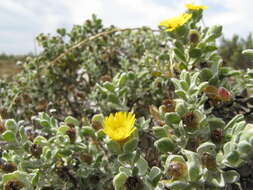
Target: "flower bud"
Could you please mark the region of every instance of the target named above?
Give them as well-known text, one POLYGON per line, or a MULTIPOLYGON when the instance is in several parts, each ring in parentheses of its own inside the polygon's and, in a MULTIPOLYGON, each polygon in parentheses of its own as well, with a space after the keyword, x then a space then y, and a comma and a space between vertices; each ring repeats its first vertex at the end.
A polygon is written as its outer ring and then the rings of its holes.
POLYGON ((5 119, 8 118, 8 110, 6 108, 2 107, 0 107, 0 114, 4 120, 5 119))
POLYGON ((76 132, 75 128, 71 128, 67 130, 66 133, 69 137, 70 139, 70 141, 72 144, 75 143, 76 137, 76 132))
POLYGON ((88 177, 90 183, 92 184, 96 184, 100 182, 100 177, 98 173, 90 176, 89 175, 89 179, 88 177))
POLYGON ((201 158, 202 166, 210 170, 215 169, 216 167, 216 158, 214 156, 207 152, 204 152, 201 156, 201 158))
POLYGON ((14 103, 17 105, 20 105, 21 103, 22 98, 19 96, 18 96, 14 99, 14 103))
POLYGON ((215 129, 211 131, 211 135, 210 137, 213 143, 218 144, 222 143, 224 140, 224 133, 223 129, 219 128, 215 129))
POLYGON ((4 184, 4 190, 21 190, 25 185, 21 182, 17 180, 12 180, 8 181, 8 182, 4 184))
POLYGON ((190 42, 191 43, 195 45, 199 43, 200 38, 200 34, 199 31, 195 30, 190 30, 188 37, 188 38, 190 42))
POLYGON ((17 165, 15 163, 11 162, 7 162, 1 159, 0 164, 0 168, 3 172, 7 173, 11 173, 17 170, 17 165))
POLYGON ((37 158, 40 158, 40 156, 42 153, 42 147, 37 144, 33 144, 30 149, 32 155, 37 158))
POLYGON ((175 112, 176 107, 176 103, 173 99, 167 98, 168 99, 164 99, 162 103, 163 103, 164 106, 163 111, 166 112, 175 112))
POLYGON ((0 117, 0 134, 4 133, 6 130, 5 124, 3 120, 1 119, 1 115, 0 117))
POLYGON ((87 153, 82 153, 81 152, 80 157, 81 160, 89 165, 91 164, 93 159, 91 155, 87 153))
POLYGON ((194 112, 190 112, 186 114, 185 114, 182 119, 183 121, 183 123, 187 129, 192 130, 194 130, 198 128, 199 126, 199 119, 198 115, 194 112))
POLYGON ((101 129, 102 127, 103 129, 102 123, 104 118, 102 114, 97 114, 93 116, 92 119, 92 126, 97 130, 101 129))
POLYGON ((219 87, 218 90, 218 96, 221 101, 230 101, 232 98, 231 94, 227 89, 223 87, 219 87))
POLYGON ((142 181, 139 177, 135 176, 132 176, 128 177, 124 185, 126 189, 127 190, 144 190, 144 186, 142 181))
POLYGON ((32 103, 32 99, 30 95, 26 93, 25 92, 22 96, 25 104, 31 104, 32 103))
POLYGON ((217 87, 210 85, 209 85, 204 89, 204 93, 208 96, 207 97, 214 100, 217 99, 218 90, 217 87))
POLYGON ((100 80, 104 82, 106 81, 111 82, 112 81, 112 77, 109 75, 104 75, 102 76, 101 76, 100 80))
POLYGON ((200 144, 200 139, 196 137, 193 137, 189 138, 186 148, 187 149, 195 152, 200 144))
POLYGON ((181 161, 175 160, 176 161, 171 161, 168 167, 168 175, 172 177, 173 180, 175 180, 185 177, 187 174, 187 167, 186 163, 185 163, 181 161))
POLYGON ((54 188, 50 186, 45 186, 40 189, 42 190, 54 190, 54 188))

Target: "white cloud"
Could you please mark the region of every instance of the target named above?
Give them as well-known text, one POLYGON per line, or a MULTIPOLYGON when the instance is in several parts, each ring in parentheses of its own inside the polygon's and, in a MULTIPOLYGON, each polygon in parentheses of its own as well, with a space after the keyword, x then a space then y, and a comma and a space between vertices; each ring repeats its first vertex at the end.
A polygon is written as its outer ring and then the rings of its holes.
MULTIPOLYGON (((107 2, 103 0, 76 0, 72 1, 66 0, 58 0, 58 3, 62 3, 67 11, 69 12, 71 18, 70 18, 74 25, 75 24, 81 24, 87 19, 94 13, 100 13, 103 11, 102 6, 102 1, 107 2)), ((107 1, 108 2, 111 0, 107 1)))
POLYGON ((96 13, 100 17, 102 18, 105 23, 109 25, 113 24, 119 26, 137 26, 143 25, 156 26, 162 18, 166 18, 175 14, 179 10, 179 6, 175 7, 167 7, 163 6, 156 2, 151 0, 106 0, 108 1, 102 0, 85 0, 87 1, 79 0, 74 1, 76 2, 65 0, 61 1, 65 6, 66 10, 70 13, 73 23, 77 23, 80 24, 91 16, 92 13, 96 13))
POLYGON ((210 6, 205 13, 205 23, 208 25, 220 24, 224 26, 225 34, 230 36, 234 33, 238 33, 244 35, 253 30, 250 20, 253 16, 252 8, 253 0, 164 0, 72 0, 45 0, 41 1, 37 0, 9 0, 0 2, 0 17, 1 21, 0 26, 0 51, 5 51, 9 53, 25 53, 33 50, 33 42, 34 36, 42 32, 47 33, 53 33, 59 27, 69 27, 74 24, 82 24, 86 19, 90 18, 92 13, 96 13, 103 21, 107 25, 115 25, 121 27, 149 26, 156 28, 158 23, 162 20, 178 14, 184 10, 184 4, 187 3, 205 4, 210 6), (9 34, 16 35, 12 39, 9 34), (25 43, 26 47, 22 47, 25 43), (21 48, 13 48, 14 46, 21 48))
MULTIPOLYGON (((213 4, 217 8, 222 10, 217 11, 215 8, 210 7, 206 19, 208 24, 211 25, 218 24, 223 25, 225 35, 230 36, 234 34, 239 34, 244 36, 248 34, 249 32, 253 31, 253 26, 249 21, 253 16, 252 8, 253 6, 253 1, 251 0, 221 0, 223 1, 217 0, 209 0, 206 2, 213 4)), ((202 0, 202 3, 206 1, 202 0)))

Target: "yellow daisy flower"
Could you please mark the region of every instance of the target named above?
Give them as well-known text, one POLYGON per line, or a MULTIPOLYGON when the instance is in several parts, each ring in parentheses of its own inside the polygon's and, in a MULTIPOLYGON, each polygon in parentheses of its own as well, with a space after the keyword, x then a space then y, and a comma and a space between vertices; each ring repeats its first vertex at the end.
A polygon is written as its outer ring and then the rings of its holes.
POLYGON ((192 15, 193 14, 186 13, 182 13, 184 14, 180 14, 180 15, 167 20, 161 21, 159 25, 162 26, 163 26, 167 27, 167 31, 172 31, 179 27, 183 25, 190 19, 191 19, 192 15))
POLYGON ((185 5, 188 10, 205 10, 209 8, 207 6, 197 5, 189 4, 187 4, 185 5))
POLYGON ((103 125, 104 129, 103 130, 107 136, 109 136, 112 140, 119 141, 119 142, 125 140, 137 129, 134 127, 135 119, 136 121, 135 116, 133 113, 129 112, 130 113, 124 112, 117 112, 115 115, 111 114, 103 120, 103 125))

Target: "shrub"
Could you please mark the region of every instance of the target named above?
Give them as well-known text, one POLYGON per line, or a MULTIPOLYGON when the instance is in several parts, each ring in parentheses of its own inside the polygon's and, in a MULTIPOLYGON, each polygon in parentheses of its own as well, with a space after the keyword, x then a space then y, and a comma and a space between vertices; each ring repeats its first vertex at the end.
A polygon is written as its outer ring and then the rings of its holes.
MULTIPOLYGON (((251 167, 253 139, 252 134, 252 99, 251 94, 253 70, 242 71, 223 66, 215 42, 222 34, 222 26, 204 27, 199 24, 205 6, 187 5, 188 9, 185 14, 162 22, 159 32, 145 27, 132 29, 104 28, 100 20, 94 16, 82 26, 74 26, 71 32, 67 33, 64 28, 57 30, 58 34, 54 36, 40 34, 37 39, 44 49, 40 55, 26 60, 23 64, 23 71, 17 76, 17 80, 11 82, 1 81, 1 116, 0 129, 1 157, 0 164, 1 174, 1 185, 3 189, 40 189, 135 190, 160 190, 165 189, 178 190, 227 189, 244 188, 249 187, 251 172, 245 171, 245 167, 251 167), (244 177, 244 183, 240 182, 244 177)), ((251 49, 244 52, 252 57, 251 49)))

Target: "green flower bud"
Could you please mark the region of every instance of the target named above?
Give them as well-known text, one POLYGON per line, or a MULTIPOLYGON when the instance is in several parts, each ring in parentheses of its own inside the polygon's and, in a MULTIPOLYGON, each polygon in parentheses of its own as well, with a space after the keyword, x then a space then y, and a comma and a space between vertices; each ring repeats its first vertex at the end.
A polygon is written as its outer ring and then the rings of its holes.
POLYGON ((95 114, 92 118, 91 122, 92 120, 92 126, 97 130, 102 128, 102 123, 104 119, 104 118, 103 114, 95 114))
POLYGON ((195 45, 199 43, 200 39, 200 35, 199 31, 195 30, 190 30, 188 35, 188 39, 190 42, 191 43, 195 45))

